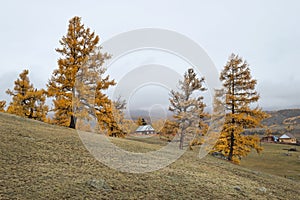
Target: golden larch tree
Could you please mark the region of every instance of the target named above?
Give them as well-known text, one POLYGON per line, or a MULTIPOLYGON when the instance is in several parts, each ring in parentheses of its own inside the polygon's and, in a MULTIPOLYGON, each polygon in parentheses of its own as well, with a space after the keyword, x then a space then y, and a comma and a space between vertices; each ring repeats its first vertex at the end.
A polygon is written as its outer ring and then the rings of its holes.
POLYGON ((6 103, 7 102, 3 100, 1 101, 0 102, 0 112, 5 112, 6 103))
POLYGON ((225 99, 224 90, 222 89, 214 89, 213 100, 213 109, 211 114, 209 114, 210 120, 209 125, 207 130, 208 134, 206 138, 205 139, 206 149, 204 150, 211 151, 211 153, 212 153, 216 150, 211 148, 214 147, 220 136, 220 133, 223 127, 225 115, 225 99))
POLYGON ((116 101, 111 101, 108 97, 104 92, 106 90, 111 86, 115 85, 115 81, 110 79, 108 75, 105 76, 106 69, 103 67, 104 61, 111 57, 106 53, 101 53, 101 47, 97 47, 90 55, 88 60, 80 67, 76 75, 75 92, 75 96, 73 96, 73 110, 76 110, 76 118, 89 120, 93 117, 96 117, 98 122, 98 128, 101 133, 107 133, 108 136, 120 137, 124 137, 127 133, 128 129, 126 129, 128 121, 125 120, 123 111, 126 105, 125 101, 118 97, 116 101))
POLYGON ((118 114, 122 113, 122 102, 112 102, 104 92, 111 86, 115 85, 115 81, 110 79, 109 75, 105 75, 106 69, 103 65, 106 60, 110 58, 110 55, 101 52, 102 47, 96 47, 90 54, 88 59, 79 69, 76 75, 75 92, 75 96, 73 96, 73 109, 77 112, 73 113, 78 118, 89 120, 92 118, 96 118, 98 122, 98 127, 99 131, 103 133, 105 132, 110 136, 124 137, 124 133, 121 133, 120 129, 117 129, 116 121, 119 115, 118 114))
POLYGON ((102 129, 106 130, 108 136, 117 137, 123 137, 131 131, 128 128, 128 124, 126 124, 130 122, 125 119, 123 110, 125 109, 126 103, 125 101, 120 98, 119 98, 115 101, 107 101, 107 104, 101 104, 105 106, 101 107, 96 107, 97 112, 96 115, 97 115, 99 124, 102 129))
POLYGON ((119 137, 123 137, 128 134, 135 130, 137 127, 134 122, 135 121, 127 119, 126 120, 124 111, 126 108, 126 101, 121 99, 120 95, 117 99, 118 100, 113 101, 112 105, 112 109, 113 119, 114 123, 111 124, 109 135, 112 136, 119 137))
POLYGON ((205 105, 203 101, 203 96, 198 92, 203 92, 207 90, 204 86, 204 78, 197 78, 196 74, 191 67, 187 72, 185 72, 183 80, 179 80, 179 91, 172 90, 170 94, 170 98, 169 99, 170 103, 169 110, 174 113, 174 117, 179 126, 178 131, 180 137, 180 141, 179 148, 183 149, 185 137, 192 137, 191 140, 195 137, 204 126, 203 119, 206 115, 204 111, 205 105))
POLYGON ((12 100, 9 105, 7 109, 7 113, 15 114, 20 116, 38 120, 41 121, 45 121, 48 110, 48 106, 46 104, 45 106, 46 95, 44 90, 43 89, 39 90, 35 88, 34 88, 33 84, 31 84, 28 76, 29 72, 28 70, 24 70, 19 76, 19 77, 14 83, 15 85, 13 90, 9 89, 5 92, 11 96, 12 96, 12 100))
POLYGON ((88 113, 94 111, 91 107, 96 106, 97 116, 100 115, 104 118, 99 112, 104 108, 106 104, 110 104, 110 101, 107 96, 101 92, 106 89, 111 85, 115 85, 114 81, 110 81, 108 76, 106 77, 102 77, 105 71, 105 70, 102 66, 105 60, 110 58, 109 54, 100 52, 101 47, 97 47, 100 38, 93 32, 89 28, 85 28, 81 21, 80 17, 74 16, 69 22, 67 34, 60 41, 61 47, 55 50, 63 56, 58 61, 58 69, 54 69, 52 76, 47 85, 49 97, 54 97, 54 107, 53 111, 55 112, 54 119, 55 123, 60 125, 67 126, 71 128, 76 128, 76 123, 77 117, 87 117, 88 113), (94 98, 88 97, 87 91, 94 91, 94 98), (75 114, 73 107, 79 108, 75 114), (86 107, 88 107, 88 109, 79 110, 86 107), (77 85, 74 84, 77 80, 77 85))
POLYGON ((267 117, 267 114, 262 111, 258 106, 254 107, 250 104, 255 103, 259 100, 259 95, 255 89, 257 82, 251 75, 249 66, 247 62, 237 55, 233 54, 229 57, 229 60, 220 75, 220 79, 223 84, 223 92, 219 93, 216 101, 218 105, 223 104, 225 111, 225 121, 219 138, 213 150, 215 152, 219 152, 228 158, 228 160, 238 164, 243 156, 244 158, 253 148, 259 153, 262 149, 259 144, 260 138, 256 135, 244 135, 243 133, 245 129, 258 127, 263 119, 267 117))
POLYGON ((171 141, 175 136, 178 132, 178 129, 179 127, 177 122, 173 121, 167 119, 163 125, 163 126, 160 131, 160 137, 161 139, 165 139, 169 141, 171 141))
POLYGON ((273 134, 273 133, 272 129, 268 128, 266 128, 265 132, 265 136, 272 136, 273 134))
POLYGON ((163 128, 165 123, 166 123, 167 119, 157 119, 152 121, 152 126, 157 133, 160 133, 163 128))
POLYGON ((137 125, 139 126, 143 126, 147 125, 147 123, 144 118, 140 117, 139 117, 136 122, 137 125))

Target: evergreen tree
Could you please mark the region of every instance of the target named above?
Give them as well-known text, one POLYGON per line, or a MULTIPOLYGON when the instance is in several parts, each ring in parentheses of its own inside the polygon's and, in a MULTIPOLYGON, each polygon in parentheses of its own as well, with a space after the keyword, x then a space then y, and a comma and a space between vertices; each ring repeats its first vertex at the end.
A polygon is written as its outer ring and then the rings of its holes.
POLYGON ((29 79, 28 76, 29 72, 28 70, 24 70, 19 76, 19 78, 15 81, 15 85, 13 90, 7 90, 6 93, 12 96, 12 101, 9 106, 7 110, 8 113, 15 114, 20 116, 38 120, 43 121, 45 121, 48 110, 48 106, 45 105, 46 96, 44 90, 39 90, 35 89, 33 85, 31 84, 29 79))
POLYGON ((204 78, 198 79, 193 69, 189 69, 184 75, 184 79, 179 81, 179 91, 172 90, 170 96, 170 104, 169 110, 174 113, 174 117, 179 126, 178 130, 180 135, 180 143, 179 148, 183 149, 185 137, 187 136, 192 137, 196 136, 199 132, 199 128, 202 129, 203 127, 203 119, 206 115, 204 112, 205 105, 203 101, 203 96, 202 96, 196 92, 202 92, 206 90, 204 86, 204 78))
POLYGON ((224 92, 224 96, 219 96, 219 102, 223 102, 226 114, 225 121, 220 137, 215 146, 213 151, 220 152, 230 160, 238 164, 242 157, 246 156, 253 148, 259 153, 262 149, 259 145, 259 137, 255 135, 243 135, 244 129, 249 128, 254 128, 260 126, 260 121, 268 116, 258 107, 252 108, 250 104, 255 103, 259 100, 259 96, 255 89, 257 81, 252 78, 248 63, 239 56, 232 54, 229 59, 220 76, 220 80, 223 82, 224 92))

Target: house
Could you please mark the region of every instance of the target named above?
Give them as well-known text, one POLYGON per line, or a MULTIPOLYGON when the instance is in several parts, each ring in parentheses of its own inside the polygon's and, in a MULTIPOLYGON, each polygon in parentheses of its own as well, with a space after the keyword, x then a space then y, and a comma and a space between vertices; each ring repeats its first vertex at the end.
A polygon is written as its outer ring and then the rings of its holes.
POLYGON ((279 142, 281 143, 285 143, 296 144, 297 142, 297 141, 296 137, 289 133, 287 133, 283 134, 283 135, 279 137, 279 142))
POLYGON ((155 132, 154 128, 150 125, 141 125, 143 126, 139 126, 136 130, 135 133, 142 134, 147 134, 145 135, 151 134, 155 134, 155 132))
POLYGON ((260 141, 262 142, 271 143, 278 142, 278 137, 271 135, 266 136, 262 137, 260 141))

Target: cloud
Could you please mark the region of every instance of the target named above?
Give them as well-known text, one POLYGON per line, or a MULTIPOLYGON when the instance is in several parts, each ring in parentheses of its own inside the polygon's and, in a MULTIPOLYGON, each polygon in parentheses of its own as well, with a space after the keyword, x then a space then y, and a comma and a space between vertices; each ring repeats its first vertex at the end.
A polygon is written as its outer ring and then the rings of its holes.
POLYGON ((3 2, 0 10, 1 42, 0 51, 1 56, 0 65, 1 73, 0 98, 7 99, 5 90, 12 87, 14 81, 19 73, 26 67, 30 70, 31 80, 36 87, 44 87, 52 72, 57 66, 57 60, 60 55, 55 52, 55 48, 59 47, 59 40, 66 33, 68 20, 75 15, 81 16, 84 24, 99 34, 102 41, 122 32, 145 27, 165 28, 176 31, 189 37, 205 49, 220 71, 226 62, 231 52, 237 53, 246 59, 250 64, 254 78, 258 79, 262 105, 266 107, 298 105, 299 91, 299 77, 300 70, 298 58, 300 54, 300 28, 299 24, 300 14, 300 2, 295 0, 287 2, 266 0, 242 1, 233 0, 223 1, 191 1, 187 2, 177 1, 131 1, 131 3, 117 1, 60 1, 56 0, 45 2, 33 1, 20 1, 12 0, 3 2))

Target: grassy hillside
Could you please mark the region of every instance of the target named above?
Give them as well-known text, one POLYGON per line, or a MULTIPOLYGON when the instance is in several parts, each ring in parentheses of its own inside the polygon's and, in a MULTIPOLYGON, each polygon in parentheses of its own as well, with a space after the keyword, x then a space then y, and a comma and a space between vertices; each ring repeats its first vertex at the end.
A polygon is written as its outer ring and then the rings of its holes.
MULTIPOLYGON (((109 168, 94 159, 92 155, 86 150, 78 136, 76 131, 21 118, 14 116, 0 113, 0 199, 299 199, 300 193, 300 186, 299 182, 276 176, 248 169, 208 156, 201 160, 197 158, 198 151, 188 151, 179 159, 168 167, 151 173, 137 174, 123 173, 109 168)), ((128 150, 139 148, 155 149, 164 143, 157 143, 153 140, 148 142, 132 139, 111 139, 117 144, 128 150)))

